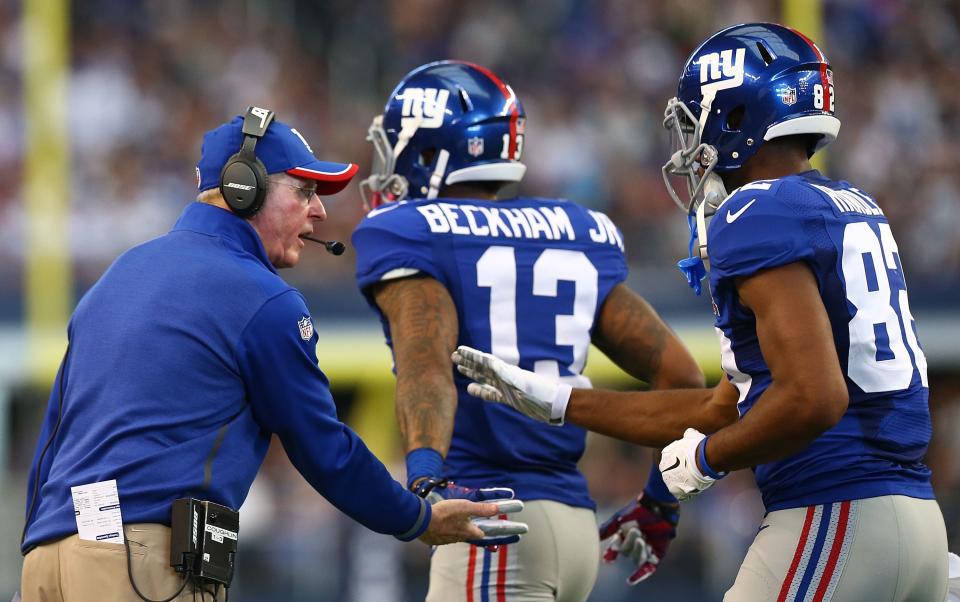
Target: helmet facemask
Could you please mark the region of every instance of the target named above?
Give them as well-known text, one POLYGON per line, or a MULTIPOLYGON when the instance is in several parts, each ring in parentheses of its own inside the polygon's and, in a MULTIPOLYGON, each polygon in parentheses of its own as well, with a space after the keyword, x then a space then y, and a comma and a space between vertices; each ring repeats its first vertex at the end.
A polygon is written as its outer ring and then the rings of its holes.
MULTIPOLYGON (((679 261, 677 265, 697 295, 701 295, 701 283, 706 274, 708 258, 706 232, 707 217, 711 217, 728 194, 720 177, 715 172, 719 160, 716 148, 700 141, 704 122, 696 119, 688 107, 676 97, 669 100, 665 109, 663 125, 671 134, 673 152, 669 161, 664 164, 661 171, 668 193, 677 205, 687 214, 690 233, 688 257, 679 261), (687 201, 682 200, 671 180, 671 176, 683 178, 687 187, 687 201)), ((709 105, 701 109, 708 115, 709 105)))
MULTIPOLYGON (((377 115, 373 120, 368 130, 367 140, 373 144, 374 150, 372 160, 370 176, 360 182, 361 197, 363 201, 364 210, 369 211, 388 201, 398 201, 404 199, 408 193, 408 183, 406 178, 394 172, 397 157, 403 149, 399 141, 396 150, 391 146, 383 125, 383 115, 377 115)), ((403 140, 404 147, 407 140, 403 140)))
POLYGON ((718 161, 718 154, 715 147, 700 141, 703 125, 683 102, 675 97, 668 101, 664 114, 663 125, 671 134, 673 152, 670 159, 662 167, 662 176, 669 195, 678 206, 690 216, 695 216, 702 204, 706 216, 712 215, 726 196, 726 191, 722 181, 715 171, 718 161), (672 175, 684 179, 687 189, 687 199, 683 200, 670 179, 672 175))
MULTIPOLYGON (((374 152, 371 164, 371 175, 360 183, 361 195, 365 211, 369 211, 386 202, 394 202, 404 200, 409 195, 409 182, 407 178, 395 172, 398 159, 407 148, 410 141, 426 119, 422 113, 418 113, 413 116, 403 118, 396 145, 391 147, 389 138, 383 125, 384 115, 375 116, 369 128, 366 139, 374 145, 374 152)), ((421 167, 429 171, 428 188, 424 194, 425 198, 431 199, 436 198, 447 173, 447 165, 450 154, 447 150, 441 149, 431 156, 430 165, 425 164, 422 153, 417 159, 421 167)), ((447 90, 440 90, 443 105, 449 93, 447 90)), ((437 116, 430 116, 431 121, 437 122, 437 116)), ((442 124, 442 113, 438 121, 442 124)))

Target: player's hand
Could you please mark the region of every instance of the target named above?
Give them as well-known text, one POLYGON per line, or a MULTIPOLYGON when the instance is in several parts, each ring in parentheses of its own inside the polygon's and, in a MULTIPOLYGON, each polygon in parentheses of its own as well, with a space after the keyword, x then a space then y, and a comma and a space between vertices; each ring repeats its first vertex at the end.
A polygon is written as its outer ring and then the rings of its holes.
MULTIPOLYGON (((467 541, 475 541, 483 539, 485 535, 482 525, 477 523, 478 520, 497 520, 490 518, 500 514, 500 509, 497 503, 489 502, 482 503, 474 502, 464 499, 441 500, 432 505, 432 515, 430 523, 419 539, 429 545, 439 545, 467 541)), ((526 525, 523 525, 523 532, 526 532, 526 525)))
POLYGON ((671 541, 676 535, 676 528, 679 517, 679 504, 660 502, 642 493, 637 499, 624 507, 599 526, 599 536, 601 541, 612 538, 603 555, 604 562, 612 563, 620 556, 626 556, 638 567, 628 578, 627 583, 632 586, 649 577, 657 570, 659 563, 665 556, 671 541))
POLYGON ((495 518, 476 517, 471 519, 472 523, 480 529, 481 534, 466 540, 470 544, 483 546, 504 545, 518 542, 521 535, 528 531, 528 526, 521 522, 506 520, 506 515, 518 512, 523 509, 523 501, 514 499, 515 495, 513 489, 502 487, 480 488, 471 488, 459 486, 448 480, 434 477, 428 477, 415 481, 409 489, 432 504, 436 510, 437 505, 446 500, 467 500, 473 502, 493 502, 498 509, 495 518))
POLYGON ((663 449, 659 466, 663 479, 671 494, 681 501, 695 496, 712 486, 716 479, 724 475, 719 475, 715 478, 704 474, 697 465, 697 456, 706 439, 705 435, 692 428, 687 428, 682 439, 673 442, 663 449))
POLYGON ((555 425, 562 425, 566 409, 572 389, 569 385, 545 377, 509 364, 490 354, 465 346, 461 346, 452 354, 452 359, 457 366, 458 371, 475 382, 468 385, 467 393, 488 401, 505 404, 536 420, 555 425))

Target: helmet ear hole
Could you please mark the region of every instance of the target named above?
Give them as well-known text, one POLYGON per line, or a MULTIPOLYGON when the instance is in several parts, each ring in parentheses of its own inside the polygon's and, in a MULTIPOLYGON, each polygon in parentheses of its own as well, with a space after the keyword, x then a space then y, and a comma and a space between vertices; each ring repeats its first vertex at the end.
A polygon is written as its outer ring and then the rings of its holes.
POLYGON ((740 131, 745 113, 745 105, 739 105, 733 109, 727 114, 725 124, 725 129, 729 131, 740 131))
POLYGON ((433 160, 436 155, 436 148, 429 148, 421 151, 418 160, 421 166, 430 166, 433 162, 433 160))

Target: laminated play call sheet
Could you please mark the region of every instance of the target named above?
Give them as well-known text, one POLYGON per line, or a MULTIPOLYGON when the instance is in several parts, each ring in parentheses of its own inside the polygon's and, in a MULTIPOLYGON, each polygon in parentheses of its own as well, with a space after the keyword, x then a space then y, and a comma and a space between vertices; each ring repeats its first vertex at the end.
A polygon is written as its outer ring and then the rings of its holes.
POLYGON ((116 480, 109 480, 72 487, 71 490, 77 524, 79 539, 94 541, 103 541, 120 544, 124 543, 120 505, 116 480))

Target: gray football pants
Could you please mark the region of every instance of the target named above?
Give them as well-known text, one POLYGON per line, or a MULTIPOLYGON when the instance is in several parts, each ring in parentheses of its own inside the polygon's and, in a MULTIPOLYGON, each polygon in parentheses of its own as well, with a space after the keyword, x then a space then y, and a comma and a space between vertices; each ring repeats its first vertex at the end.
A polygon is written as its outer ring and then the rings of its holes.
POLYGON ((431 559, 430 581, 427 602, 479 602, 484 599, 493 602, 582 602, 587 599, 597 577, 599 561, 599 541, 594 511, 573 507, 553 501, 534 500, 526 502, 523 512, 512 515, 510 519, 528 523, 530 531, 517 543, 492 549, 463 544, 451 544, 437 547, 431 559))
POLYGON ((947 546, 944 519, 936 501, 899 496, 883 496, 872 498, 771 512, 764 518, 733 585, 724 598, 724 602, 798 602, 803 601, 832 602, 941 602, 947 598, 947 546))

